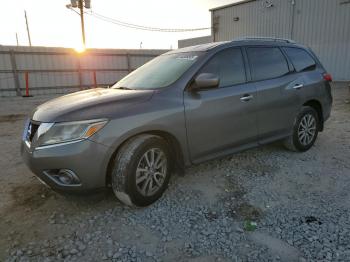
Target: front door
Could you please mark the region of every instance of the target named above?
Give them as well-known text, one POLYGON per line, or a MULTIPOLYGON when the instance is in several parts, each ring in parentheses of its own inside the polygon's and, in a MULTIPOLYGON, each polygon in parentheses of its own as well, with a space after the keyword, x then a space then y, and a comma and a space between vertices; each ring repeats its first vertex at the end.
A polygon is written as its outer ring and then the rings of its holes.
POLYGON ((185 91, 184 98, 186 122, 187 133, 189 149, 192 161, 195 163, 228 153, 236 149, 257 144, 256 102, 256 86, 251 83, 247 84, 242 53, 240 48, 232 48, 221 51, 213 56, 198 73, 212 73, 218 75, 220 80, 219 88, 195 91, 185 91))

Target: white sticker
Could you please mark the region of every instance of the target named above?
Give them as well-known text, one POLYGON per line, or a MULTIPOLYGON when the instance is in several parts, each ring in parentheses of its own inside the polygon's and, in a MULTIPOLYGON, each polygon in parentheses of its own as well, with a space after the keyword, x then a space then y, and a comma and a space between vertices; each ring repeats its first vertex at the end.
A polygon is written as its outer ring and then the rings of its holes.
POLYGON ((185 56, 180 56, 176 57, 176 59, 187 60, 192 61, 196 59, 197 59, 198 56, 197 56, 183 55, 185 56))

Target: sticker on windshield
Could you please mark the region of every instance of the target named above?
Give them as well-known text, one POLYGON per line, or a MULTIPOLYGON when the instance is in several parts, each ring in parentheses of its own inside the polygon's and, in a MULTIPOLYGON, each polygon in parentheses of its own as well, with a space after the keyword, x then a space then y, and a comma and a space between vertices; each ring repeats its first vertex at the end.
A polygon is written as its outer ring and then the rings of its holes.
POLYGON ((176 59, 187 60, 192 61, 196 59, 197 59, 198 56, 182 55, 184 56, 180 56, 176 57, 176 59))

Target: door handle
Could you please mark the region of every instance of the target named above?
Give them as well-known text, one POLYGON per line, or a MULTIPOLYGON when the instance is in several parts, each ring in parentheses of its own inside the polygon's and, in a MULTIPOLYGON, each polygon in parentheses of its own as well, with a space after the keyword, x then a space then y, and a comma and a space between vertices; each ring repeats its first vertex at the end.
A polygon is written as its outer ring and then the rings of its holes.
POLYGON ((293 86, 293 89, 301 89, 303 86, 303 84, 295 84, 297 85, 293 86))
POLYGON ((254 97, 251 95, 245 95, 240 98, 240 99, 242 102, 246 102, 252 99, 254 97))

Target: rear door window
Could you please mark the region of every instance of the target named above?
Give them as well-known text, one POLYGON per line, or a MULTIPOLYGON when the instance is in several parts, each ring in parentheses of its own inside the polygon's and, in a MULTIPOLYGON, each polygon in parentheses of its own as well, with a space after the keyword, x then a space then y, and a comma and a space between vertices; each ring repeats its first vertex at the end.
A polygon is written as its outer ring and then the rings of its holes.
POLYGON ((220 80, 219 87, 226 87, 246 82, 245 70, 244 66, 243 57, 240 48, 231 48, 220 52, 217 54, 201 69, 199 73, 209 73, 216 74, 220 80))
POLYGON ((258 81, 262 80, 271 79, 283 76, 289 72, 287 61, 280 49, 277 47, 247 47, 247 53, 251 69, 251 73, 253 81, 258 81))
POLYGON ((305 71, 312 70, 316 68, 316 64, 315 60, 311 57, 309 53, 302 49, 298 48, 284 48, 285 51, 290 60, 294 66, 296 72, 300 72, 305 71))

